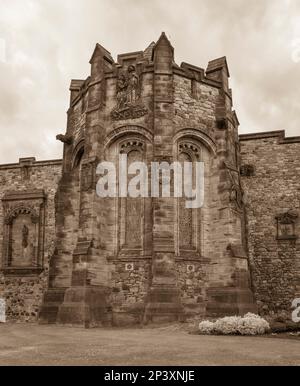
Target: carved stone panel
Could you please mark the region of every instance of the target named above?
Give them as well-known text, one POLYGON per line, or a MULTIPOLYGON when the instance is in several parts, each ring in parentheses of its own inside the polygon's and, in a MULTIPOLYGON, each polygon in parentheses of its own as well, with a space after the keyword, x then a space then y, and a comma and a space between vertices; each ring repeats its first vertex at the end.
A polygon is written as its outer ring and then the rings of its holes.
POLYGON ((277 224, 277 239, 279 240, 283 240, 296 239, 297 237, 295 228, 296 220, 298 219, 298 215, 296 212, 292 211, 288 211, 288 212, 283 213, 276 216, 277 224))
POLYGON ((158 284, 169 285, 175 283, 176 279, 175 269, 174 264, 173 255, 172 253, 160 252, 161 253, 156 253, 153 259, 152 272, 153 278, 152 283, 157 285, 158 284))
POLYGON ((141 81, 139 76, 134 65, 129 65, 126 73, 120 73, 117 82, 117 92, 116 97, 117 101, 117 105, 111 114, 112 119, 115 120, 133 119, 141 117, 146 114, 147 114, 147 110, 141 101, 141 81))
POLYGON ((39 191, 21 192, 7 193, 2 200, 4 211, 3 257, 2 263, 2 267, 6 273, 16 274, 20 271, 20 274, 33 273, 40 270, 43 265, 44 219, 44 210, 45 196, 43 191, 39 191))

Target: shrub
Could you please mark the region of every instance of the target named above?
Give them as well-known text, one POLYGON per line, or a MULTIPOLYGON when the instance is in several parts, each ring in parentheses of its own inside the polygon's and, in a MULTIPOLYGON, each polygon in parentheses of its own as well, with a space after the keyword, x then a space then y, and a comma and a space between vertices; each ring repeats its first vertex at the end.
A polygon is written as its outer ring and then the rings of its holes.
POLYGON ((240 324, 238 328, 238 332, 242 335, 261 335, 266 333, 270 328, 269 323, 264 319, 255 314, 247 313, 241 320, 240 324))
POLYGON ((238 334, 241 335, 261 335, 266 333, 270 328, 269 323, 265 320, 259 316, 251 313, 247 313, 244 317, 237 316, 225 317, 217 320, 216 322, 204 321, 199 324, 199 330, 200 334, 209 334, 232 335, 238 334))
POLYGON ((214 323, 209 321, 201 321, 199 325, 199 331, 201 334, 208 335, 214 333, 214 323))
POLYGON ((236 334, 239 330, 239 326, 241 322, 241 317, 239 316, 233 316, 229 317, 225 317, 217 320, 214 325, 215 331, 217 334, 226 335, 231 335, 236 334))

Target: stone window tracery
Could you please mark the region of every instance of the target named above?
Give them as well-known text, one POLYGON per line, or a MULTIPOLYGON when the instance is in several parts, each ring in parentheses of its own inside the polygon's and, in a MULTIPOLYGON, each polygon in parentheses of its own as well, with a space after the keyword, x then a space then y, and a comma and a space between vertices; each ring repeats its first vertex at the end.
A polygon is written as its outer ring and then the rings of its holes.
MULTIPOLYGON (((183 191, 183 197, 179 198, 177 204, 177 234, 178 238, 177 253, 181 255, 199 252, 199 209, 192 209, 186 208, 186 198, 183 191)), ((184 169, 184 162, 190 162, 194 163, 201 160, 201 149, 199 145, 190 140, 186 139, 179 142, 178 145, 178 160, 182 167, 182 172, 184 169)), ((195 169, 193 164, 193 186, 195 183, 195 169)), ((184 184, 184 172, 183 174, 183 186, 184 184)))
MULTIPOLYGON (((144 198, 140 197, 134 198, 129 197, 125 198, 119 198, 119 220, 120 252, 122 254, 131 254, 137 253, 143 249, 144 227, 144 198)), ((140 162, 144 160, 145 145, 143 141, 138 138, 132 138, 132 139, 124 141, 119 144, 119 154, 127 154, 127 166, 129 167, 132 162, 140 162)), ((128 181, 133 175, 128 174, 128 181)))

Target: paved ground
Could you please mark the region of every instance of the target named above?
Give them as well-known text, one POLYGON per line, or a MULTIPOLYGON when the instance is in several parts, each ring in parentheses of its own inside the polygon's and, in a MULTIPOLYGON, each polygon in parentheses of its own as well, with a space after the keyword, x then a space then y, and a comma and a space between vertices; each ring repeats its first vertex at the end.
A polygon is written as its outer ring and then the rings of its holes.
POLYGON ((300 340, 274 337, 243 337, 207 336, 191 335, 175 326, 139 329, 84 329, 55 326, 47 326, 16 324, 0 324, 0 365, 300 365, 300 340))

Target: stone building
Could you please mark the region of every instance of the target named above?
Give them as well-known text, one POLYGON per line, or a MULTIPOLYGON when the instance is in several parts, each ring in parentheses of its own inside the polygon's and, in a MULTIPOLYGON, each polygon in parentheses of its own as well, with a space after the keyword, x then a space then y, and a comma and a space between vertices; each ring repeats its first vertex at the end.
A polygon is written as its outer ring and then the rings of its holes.
POLYGON ((92 73, 84 80, 71 80, 66 133, 56 137, 64 143, 63 160, 37 161, 33 158, 20 159, 18 164, 0 165, 1 227, 2 255, 0 277, 0 297, 5 298, 8 320, 38 320, 42 323, 76 324, 85 326, 134 324, 170 320, 180 320, 197 315, 208 316, 242 314, 248 311, 258 311, 263 314, 290 309, 291 301, 300 295, 300 220, 300 137, 286 138, 283 131, 238 136, 239 123, 232 102, 232 93, 228 83, 229 71, 225 57, 210 61, 206 70, 187 63, 175 64, 173 48, 163 32, 157 43, 151 43, 145 50, 118 55, 116 63, 105 48, 97 44, 90 61, 92 73), (182 198, 167 197, 137 198, 115 197, 100 198, 96 193, 97 165, 104 160, 118 165, 119 154, 126 154, 129 164, 135 161, 153 162, 204 161, 204 205, 197 209, 186 208, 182 198))

